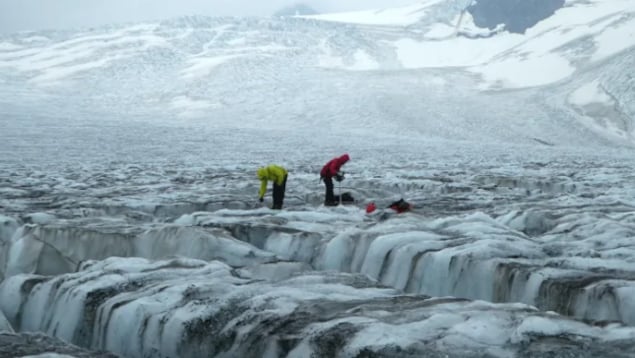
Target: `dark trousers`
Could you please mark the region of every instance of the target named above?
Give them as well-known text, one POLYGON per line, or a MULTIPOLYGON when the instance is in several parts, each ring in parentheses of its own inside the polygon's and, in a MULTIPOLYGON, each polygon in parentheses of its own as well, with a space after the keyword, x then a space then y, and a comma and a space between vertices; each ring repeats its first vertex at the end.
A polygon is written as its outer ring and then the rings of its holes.
POLYGON ((286 174, 281 185, 277 185, 274 181, 273 186, 273 205, 272 209, 278 209, 278 210, 282 209, 284 198, 286 187, 287 176, 286 174))
POLYGON ((331 204, 335 203, 335 200, 333 186, 333 182, 332 177, 324 177, 324 182, 326 187, 325 200, 324 204, 331 204))

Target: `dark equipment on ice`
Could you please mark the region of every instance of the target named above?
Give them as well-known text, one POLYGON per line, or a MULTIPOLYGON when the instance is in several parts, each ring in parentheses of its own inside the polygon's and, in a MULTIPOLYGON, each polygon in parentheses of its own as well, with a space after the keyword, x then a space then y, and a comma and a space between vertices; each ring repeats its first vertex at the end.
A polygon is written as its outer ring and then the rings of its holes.
POLYGON ((412 210, 412 204, 411 204, 407 202, 402 198, 401 199, 390 204, 388 207, 389 208, 397 212, 398 213, 402 213, 407 212, 412 210))

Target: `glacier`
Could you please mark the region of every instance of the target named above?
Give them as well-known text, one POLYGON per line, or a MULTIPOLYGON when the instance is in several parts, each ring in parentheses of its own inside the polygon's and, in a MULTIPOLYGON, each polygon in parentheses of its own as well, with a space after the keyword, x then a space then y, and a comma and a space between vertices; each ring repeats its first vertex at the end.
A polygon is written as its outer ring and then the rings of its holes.
POLYGON ((635 43, 635 7, 631 1, 570 0, 522 33, 499 26, 479 27, 463 1, 427 0, 406 7, 348 13, 266 18, 213 18, 193 16, 148 23, 113 25, 87 29, 0 34, 0 348, 0 355, 40 356, 205 357, 335 357, 568 357, 633 357, 635 342, 635 204, 633 143, 635 43), (328 158, 346 152, 351 155, 345 182, 335 192, 349 191, 358 200, 352 205, 325 208, 318 172, 328 158), (284 165, 290 172, 284 211, 274 211, 256 201, 259 184, 254 171, 266 162, 284 165), (414 204, 413 212, 397 215, 385 207, 400 197, 414 204), (374 201, 380 210, 368 215, 363 208, 374 201))
MULTIPOLYGON (((449 350, 456 356, 505 356, 520 353, 536 356, 556 345, 585 343, 592 347, 569 350, 578 356, 603 353, 621 355, 619 349, 631 350, 635 344, 635 327, 590 327, 554 314, 541 313, 532 307, 519 304, 495 305, 485 302, 460 299, 402 295, 389 288, 378 288, 374 282, 363 276, 307 271, 289 278, 262 279, 260 266, 236 271, 226 264, 185 259, 154 261, 136 258, 110 258, 99 262, 87 262, 75 273, 51 279, 39 276, 14 276, 3 283, 2 292, 19 292, 27 297, 19 311, 31 313, 19 317, 9 310, 10 318, 19 329, 44 331, 85 346, 103 347, 123 356, 137 357, 148 356, 262 356, 266 357, 347 356, 439 356, 449 350), (562 336, 555 344, 548 338, 554 335, 562 336)), ((282 271, 295 270, 295 267, 281 267, 282 271)), ((3 303, 12 300, 2 296, 3 303)))

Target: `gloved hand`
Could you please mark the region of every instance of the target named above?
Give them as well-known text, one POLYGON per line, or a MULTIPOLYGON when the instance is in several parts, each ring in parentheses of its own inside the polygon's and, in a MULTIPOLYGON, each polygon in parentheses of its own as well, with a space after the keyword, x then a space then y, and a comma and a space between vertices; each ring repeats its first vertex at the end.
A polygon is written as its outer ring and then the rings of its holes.
POLYGON ((339 182, 340 182, 344 180, 344 173, 342 172, 338 172, 335 177, 335 180, 339 182))
POLYGON ((259 199, 259 203, 260 201, 262 203, 264 200, 263 196, 262 198, 261 196, 259 199))

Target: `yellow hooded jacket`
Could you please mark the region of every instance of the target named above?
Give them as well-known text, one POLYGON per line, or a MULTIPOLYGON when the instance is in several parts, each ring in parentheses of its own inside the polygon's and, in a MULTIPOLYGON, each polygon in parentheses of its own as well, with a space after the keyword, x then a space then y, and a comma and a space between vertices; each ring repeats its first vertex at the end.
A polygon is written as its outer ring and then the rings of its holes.
POLYGON ((266 192, 268 180, 272 181, 278 185, 282 185, 284 181, 285 176, 288 174, 287 170, 280 166, 276 165, 271 165, 259 168, 257 171, 258 178, 261 180, 261 186, 259 192, 259 198, 263 198, 266 192))

